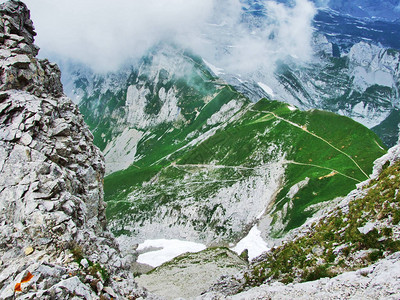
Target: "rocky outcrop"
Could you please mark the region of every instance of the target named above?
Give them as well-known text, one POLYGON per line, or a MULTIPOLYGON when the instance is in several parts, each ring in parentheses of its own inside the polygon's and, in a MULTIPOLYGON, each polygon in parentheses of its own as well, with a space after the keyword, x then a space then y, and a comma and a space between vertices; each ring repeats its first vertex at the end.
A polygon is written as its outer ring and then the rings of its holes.
POLYGON ((0 51, 0 66, 1 70, 0 75, 0 91, 12 89, 24 90, 37 96, 47 96, 47 94, 57 97, 63 95, 63 90, 60 78, 60 71, 57 65, 51 63, 47 60, 39 60, 34 57, 38 54, 39 48, 33 43, 35 34, 36 35, 29 11, 20 1, 9 1, 2 5, 0 9, 1 18, 0 25, 0 41, 2 44, 0 51))
POLYGON ((29 11, 21 1, 10 1, 0 5, 0 92, 0 299, 60 299, 77 298, 88 299, 135 298, 148 295, 137 288, 129 269, 134 259, 133 255, 122 257, 117 243, 112 234, 106 230, 105 205, 103 194, 104 159, 98 148, 93 145, 93 138, 77 108, 63 93, 58 66, 45 60, 35 59, 39 49, 33 44, 35 34, 29 11))
POLYGON ((222 276, 229 276, 238 273, 247 266, 247 262, 241 258, 235 253, 226 248, 209 248, 205 250, 197 253, 185 253, 162 265, 151 272, 140 276, 137 279, 138 284, 145 287, 149 290, 168 299, 192 299, 203 292, 212 284, 218 280, 222 276))
POLYGON ((270 285, 264 285, 238 294, 233 296, 227 296, 215 294, 208 294, 195 299, 211 300, 228 299, 234 300, 245 299, 275 299, 279 300, 300 299, 392 299, 399 299, 400 295, 400 287, 399 283, 400 273, 400 253, 395 253, 389 257, 378 262, 368 267, 356 271, 348 272, 331 279, 325 278, 318 280, 309 282, 286 285, 278 282, 270 285))

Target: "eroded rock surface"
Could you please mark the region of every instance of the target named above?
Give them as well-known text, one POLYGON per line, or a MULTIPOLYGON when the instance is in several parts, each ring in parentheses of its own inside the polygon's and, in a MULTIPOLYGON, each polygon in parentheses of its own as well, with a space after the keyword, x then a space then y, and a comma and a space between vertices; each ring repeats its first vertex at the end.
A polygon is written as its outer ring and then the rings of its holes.
POLYGON ((120 298, 134 299, 148 296, 146 292, 137 288, 129 269, 134 259, 134 254, 122 256, 114 236, 106 230, 105 205, 103 194, 104 159, 98 148, 92 144, 93 138, 75 104, 63 94, 58 66, 35 58, 39 48, 33 44, 35 34, 29 11, 21 1, 9 1, 0 5, 0 203, 0 299, 103 299, 120 298))

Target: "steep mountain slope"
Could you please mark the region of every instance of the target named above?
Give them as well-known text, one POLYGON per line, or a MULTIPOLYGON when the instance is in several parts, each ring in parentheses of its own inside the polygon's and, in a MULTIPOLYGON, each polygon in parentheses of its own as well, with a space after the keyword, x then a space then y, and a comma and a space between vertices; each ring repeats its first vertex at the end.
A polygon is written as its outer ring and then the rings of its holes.
POLYGON ((393 145, 397 142, 399 130, 399 123, 393 120, 398 120, 398 109, 400 104, 399 87, 400 79, 399 75, 400 53, 395 50, 387 50, 362 42, 351 47, 349 53, 341 57, 322 57, 307 65, 300 66, 295 63, 283 63, 277 70, 276 75, 280 84, 285 87, 284 95, 288 93, 287 98, 304 108, 316 107, 348 116, 379 133, 387 145, 393 145), (385 131, 380 130, 384 127, 385 131))
MULTIPOLYGON (((227 279, 215 286, 215 290, 219 290, 229 294, 235 294, 242 289, 266 283, 263 287, 255 291, 260 294, 276 296, 276 292, 274 282, 279 281, 284 283, 310 281, 325 277, 333 277, 346 271, 362 269, 356 273, 363 275, 373 282, 373 277, 390 278, 394 280, 393 285, 381 295, 388 297, 399 293, 398 286, 399 278, 388 273, 395 271, 394 264, 399 264, 400 239, 399 232, 400 228, 399 201, 399 188, 400 146, 389 149, 389 153, 376 161, 373 174, 370 179, 359 185, 357 190, 352 191, 341 203, 327 214, 317 219, 310 221, 296 238, 262 255, 252 262, 249 272, 235 278, 227 279), (373 263, 382 258, 388 258, 369 268, 361 269, 373 263), (373 272, 375 268, 381 271, 373 272)), ((310 296, 319 291, 315 287, 327 288, 329 292, 320 296, 331 297, 335 292, 329 287, 342 285, 344 289, 341 293, 348 293, 347 297, 359 292, 357 282, 346 284, 355 284, 352 288, 345 287, 344 281, 352 274, 348 274, 329 281, 327 279, 307 285, 292 285, 284 294, 298 293, 310 296)), ((371 293, 379 295, 383 291, 379 287, 382 283, 376 282, 375 286, 371 285, 371 293)))
MULTIPOLYGON (((393 22, 400 21, 400 3, 396 0, 381 1, 365 0, 348 1, 340 0, 311 0, 317 8, 322 9, 329 10, 335 13, 350 17, 356 19, 377 21, 375 20, 393 22)), ((257 15, 262 14, 265 7, 264 1, 260 0, 244 0, 240 2, 251 7, 252 10, 255 10, 257 15)), ((294 5, 294 1, 286 0, 280 0, 276 1, 288 5, 294 5)))
POLYGON ((341 53, 337 45, 330 42, 321 34, 315 34, 314 39, 314 49, 315 53, 313 59, 307 63, 298 62, 295 58, 288 58, 277 63, 277 67, 273 73, 256 72, 245 79, 239 79, 231 74, 221 75, 224 79, 253 100, 257 100, 265 96, 294 105, 304 110, 315 108, 329 111, 350 117, 378 133, 387 146, 393 146, 397 141, 399 134, 399 116, 398 112, 400 103, 399 85, 400 79, 399 74, 400 52, 396 50, 383 48, 364 42, 360 42, 350 46, 347 53, 341 53))
MULTIPOLYGON (((356 18, 365 19, 375 20, 396 21, 400 21, 400 3, 396 0, 381 1, 377 2, 372 0, 359 0, 348 2, 350 1, 336 0, 327 0, 327 5, 332 9, 342 13, 344 15, 346 14, 356 18)), ((314 1, 318 4, 319 2, 318 0, 314 1)))
MULTIPOLYGON (((399 88, 399 44, 400 24, 389 20, 372 18, 360 18, 333 10, 320 8, 317 12, 312 23, 315 31, 313 43, 313 58, 307 62, 300 61, 296 56, 284 57, 273 66, 260 63, 260 67, 255 66, 252 70, 244 70, 238 74, 229 72, 229 66, 225 66, 228 70, 220 70, 219 60, 232 54, 229 41, 226 45, 217 43, 212 31, 205 34, 210 43, 216 43, 220 49, 216 57, 210 59, 217 67, 212 66, 210 71, 216 76, 221 78, 253 101, 266 97, 289 103, 305 110, 313 108, 326 110, 350 117, 375 131, 389 148, 396 143, 399 133, 399 107, 400 103, 399 88)), ((99 80, 107 80, 102 86, 113 90, 116 84, 121 89, 122 82, 127 83, 127 77, 132 70, 126 70, 106 79, 102 76, 91 74, 87 71, 76 70, 67 63, 64 68, 68 95, 81 99, 86 91, 93 95, 94 84, 100 84, 99 80), (85 82, 90 83, 87 88, 85 82), (69 78, 74 78, 74 82, 69 78)), ((269 28, 272 18, 263 1, 242 1, 241 24, 248 32, 258 32, 264 28, 269 28)), ((387 12, 394 3, 364 3, 357 8, 371 12, 372 7, 378 7, 387 12)), ((332 7, 357 7, 352 3, 332 1, 327 4, 332 7)), ((175 55, 172 51, 166 50, 165 55, 175 55)), ((293 1, 280 1, 289 5, 293 5, 293 1)), ((229 30, 222 26, 214 30, 229 30)), ((322 4, 315 0, 318 8, 322 4)), ((157 46, 161 49, 166 44, 157 46)), ((120 94, 120 98, 124 99, 124 95, 120 94)), ((274 43, 271 33, 271 43, 274 43)))
MULTIPOLYGON (((394 3, 366 3, 355 6, 353 2, 329 1, 323 3, 331 7, 342 7, 345 11, 337 11, 327 8, 318 1, 314 1, 320 9, 316 13, 312 24, 314 28, 313 51, 313 58, 306 62, 300 60, 296 55, 281 58, 276 64, 275 69, 259 67, 245 74, 230 74, 229 70, 220 70, 220 76, 254 101, 267 96, 297 106, 302 109, 316 108, 330 111, 350 117, 378 133, 387 146, 392 146, 397 142, 399 131, 398 112, 400 100, 399 91, 399 45, 400 24, 389 20, 374 18, 360 18, 347 13, 346 9, 351 7, 371 12, 378 7, 388 12, 394 3)), ((243 1, 243 26, 247 26, 256 32, 268 25, 272 17, 264 1, 243 1)), ((279 1, 291 6, 294 1, 279 1)), ((399 10, 393 10, 392 14, 400 14, 399 10)), ((229 57, 230 50, 228 46, 225 51, 229 57)), ((218 58, 214 62, 219 68, 218 58)), ((374 12, 379 14, 379 9, 374 12)))
POLYGON ((373 160, 385 152, 377 136, 350 119, 319 111, 302 112, 294 107, 264 99, 254 104, 233 88, 211 74, 213 67, 195 56, 176 47, 163 45, 156 48, 135 67, 128 68, 118 73, 85 78, 78 77, 83 92, 80 107, 93 131, 96 142, 104 151, 109 175, 105 180, 105 195, 108 206, 107 213, 112 230, 116 233, 132 236, 136 242, 147 239, 168 238, 181 238, 202 243, 223 245, 240 240, 256 223, 262 224, 263 237, 280 236, 289 230, 302 224, 317 208, 307 207, 345 195, 370 172, 373 160))
MULTIPOLYGON (((231 252, 221 256, 222 249, 210 248, 195 254, 185 254, 165 264, 158 267, 147 275, 140 276, 138 282, 153 291, 171 298, 187 296, 203 299, 321 299, 359 297, 367 299, 397 299, 400 291, 398 266, 400 262, 399 187, 399 170, 400 146, 390 149, 387 154, 375 161, 373 174, 370 179, 358 185, 357 189, 353 191, 334 205, 320 211, 320 216, 309 220, 306 224, 292 231, 279 246, 273 248, 250 262, 249 267, 231 252), (193 274, 201 276, 196 280, 196 289, 189 289, 183 282, 192 280, 193 274), (213 268, 213 275, 202 276, 208 268, 213 268), (232 276, 228 275, 239 265, 241 270, 232 276), (238 261, 233 265, 225 261, 228 259, 238 261)), ((248 257, 245 251, 239 256, 244 260, 248 257)))
MULTIPOLYGON (((226 84, 214 79, 202 61, 189 53, 172 46, 163 44, 157 47, 136 66, 128 67, 120 72, 104 75, 92 75, 76 78, 75 84, 83 95, 80 105, 80 109, 85 116, 85 120, 92 129, 95 138, 95 142, 105 154, 108 174, 126 168, 138 157, 144 155, 143 150, 138 143, 141 139, 149 138, 147 143, 152 143, 172 129, 171 126, 165 126, 166 123, 174 123, 175 127, 182 128, 184 124, 192 125, 191 130, 195 130, 199 123, 195 121, 201 108, 220 93, 219 98, 223 98, 226 91, 221 91, 226 84), (151 134, 156 134, 157 138, 150 136, 149 128, 151 128, 151 134)), ((215 108, 210 105, 208 109, 213 110, 218 109, 219 101, 215 101, 215 108)), ((171 148, 175 145, 166 145, 171 148)))
MULTIPOLYGON (((154 225, 147 220, 167 220, 171 228, 160 228, 160 235, 173 234, 185 222, 184 234, 209 243, 224 243, 235 241, 257 222, 264 235, 279 235, 302 223, 319 206, 313 205, 341 194, 366 177, 374 158, 385 152, 377 136, 362 126, 347 118, 320 111, 301 112, 292 106, 264 99, 254 104, 230 86, 213 77, 202 61, 193 56, 178 50, 172 74, 162 66, 172 67, 162 59, 172 55, 154 55, 149 62, 144 61, 141 68, 97 78, 98 82, 83 98, 94 97, 86 102, 87 118, 95 130, 95 138, 106 152, 107 147, 113 150, 108 158, 123 157, 123 165, 109 164, 115 170, 130 165, 128 169, 111 174, 106 180, 107 196, 115 200, 109 214, 114 217, 114 230, 131 230, 136 226, 145 232, 154 225), (132 214, 139 210, 145 214, 140 223, 130 223, 132 214), (120 88, 121 78, 133 78, 134 82, 127 82, 120 88), (181 204, 190 204, 193 210, 182 211, 181 204), (213 232, 209 235, 203 233, 205 223, 213 232), (237 216, 243 220, 242 224, 233 223, 237 216), (237 205, 231 215, 232 198, 237 205), (171 198, 179 200, 171 209, 171 198), (178 69, 183 70, 180 76, 174 77, 178 69), (134 155, 124 148, 130 146, 134 155)), ((75 105, 63 95, 57 66, 35 58, 38 49, 33 43, 34 29, 26 6, 18 0, 0 4, 1 71, 0 100, 0 299, 130 299, 157 298, 138 288, 133 280, 131 268, 136 252, 129 248, 129 255, 123 256, 113 235, 106 230, 102 184, 104 172, 104 160, 75 105)), ((367 201, 355 201, 341 208, 343 213, 351 213, 348 220, 341 219, 350 229, 349 250, 359 251, 379 241, 376 251, 368 249, 367 260, 398 250, 398 205, 389 201, 398 198, 398 163, 392 163, 392 155, 381 160, 382 173, 378 180, 370 183, 367 201), (376 218, 372 225, 366 217, 376 218), (377 232, 384 235, 378 240, 377 232)), ((247 263, 226 249, 209 249, 199 254, 187 254, 164 266, 175 274, 176 262, 184 262, 191 273, 197 273, 196 262, 205 267, 201 271, 206 275, 210 266, 215 267, 213 276, 246 267, 247 263)), ((336 210, 317 226, 327 242, 323 245, 329 251, 336 236, 329 235, 332 228, 339 229, 342 223, 331 219, 343 216, 336 210)), ((268 271, 257 268, 272 263, 267 261, 256 261, 244 283, 248 285, 259 282, 268 271)), ((329 260, 331 256, 317 248, 312 259, 329 260)), ((283 261, 284 271, 276 276, 284 279, 291 270, 286 268, 290 261, 283 261)), ((291 245, 272 251, 282 262, 282 249, 294 250, 291 245)), ((308 247, 320 237, 311 233, 310 242, 300 240, 308 247)), ((351 269, 354 261, 352 257, 343 263, 351 269)), ((320 269, 308 265, 313 276, 320 269)), ((162 267, 152 273, 164 276, 162 267)), ((87 87, 94 81, 88 80, 81 83, 87 87)), ((389 260, 398 264, 397 255, 389 260)), ((379 290, 385 285, 378 281, 379 290)), ((377 267, 388 267, 383 263, 377 267)))
POLYGON ((400 295, 399 283, 400 257, 400 253, 398 252, 369 266, 355 271, 346 272, 331 279, 323 278, 319 280, 292 284, 289 285, 277 282, 272 284, 266 284, 231 296, 211 294, 197 297, 196 299, 220 300, 263 299, 279 300, 304 299, 345 299, 349 298, 360 299, 398 299, 400 295))
POLYGON ((246 229, 260 219, 265 221, 265 236, 279 235, 299 225, 312 215, 312 211, 307 211, 306 207, 343 195, 354 187, 356 183, 366 178, 365 173, 369 173, 372 161, 385 151, 378 144, 378 138, 365 128, 349 119, 318 111, 308 112, 292 111, 284 104, 262 100, 255 105, 247 106, 242 116, 231 119, 211 136, 191 149, 185 148, 173 153, 149 168, 140 160, 129 170, 107 176, 105 183, 106 194, 109 201, 108 215, 111 227, 121 233, 132 233, 139 238, 181 237, 210 244, 238 240, 246 229), (357 139, 358 134, 368 138, 357 139), (343 139, 344 132, 350 135, 343 139), (130 178, 135 178, 135 185, 130 178))
POLYGON ((400 49, 400 43, 397 37, 400 31, 400 22, 393 22, 383 19, 378 19, 374 18, 370 19, 352 17, 352 16, 340 11, 336 11, 328 9, 320 9, 314 19, 314 25, 318 31, 326 36, 328 40, 336 45, 343 52, 347 52, 350 47, 355 44, 361 42, 373 43, 375 45, 379 45, 385 48, 389 48, 400 49))
POLYGON ((58 66, 36 58, 38 48, 33 43, 35 33, 28 8, 21 1, 9 1, 0 5, 0 63, 1 67, 0 90, 0 299, 6 299, 103 299, 148 296, 147 292, 137 288, 129 269, 134 258, 130 256, 123 256, 113 235, 106 230, 105 207, 103 196, 104 157, 93 143, 93 138, 78 109, 63 93, 58 66))

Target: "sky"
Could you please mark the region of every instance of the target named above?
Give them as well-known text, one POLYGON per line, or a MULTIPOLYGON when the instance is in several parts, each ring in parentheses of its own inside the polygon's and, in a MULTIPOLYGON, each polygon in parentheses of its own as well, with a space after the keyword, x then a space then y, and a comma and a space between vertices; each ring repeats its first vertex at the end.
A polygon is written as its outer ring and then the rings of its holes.
POLYGON ((310 42, 312 34, 311 22, 316 11, 312 3, 307 0, 295 0, 295 5, 290 7, 268 0, 260 0, 265 6, 269 17, 263 21, 255 20, 252 26, 243 24, 242 0, 84 0, 24 0, 30 10, 37 32, 36 43, 41 49, 40 56, 60 57, 74 60, 89 66, 98 71, 114 71, 129 59, 139 59, 153 46, 162 41, 171 41, 198 54, 212 63, 231 72, 240 73, 254 72, 258 68, 272 67, 277 60, 288 55, 306 61, 311 53, 310 42))

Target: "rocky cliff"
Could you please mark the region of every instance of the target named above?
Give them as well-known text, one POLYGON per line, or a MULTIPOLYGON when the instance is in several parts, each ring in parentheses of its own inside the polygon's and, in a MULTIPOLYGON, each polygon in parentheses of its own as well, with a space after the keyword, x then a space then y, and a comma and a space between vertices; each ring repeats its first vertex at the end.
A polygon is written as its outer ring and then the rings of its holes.
POLYGON ((57 65, 36 58, 39 49, 34 43, 35 33, 28 8, 21 1, 9 1, 0 5, 0 194, 0 299, 65 299, 77 297, 87 299, 135 298, 148 295, 137 289, 128 268, 134 260, 133 255, 122 257, 114 237, 106 230, 105 207, 103 192, 104 159, 98 148, 92 143, 93 138, 77 108, 64 94, 57 65))

